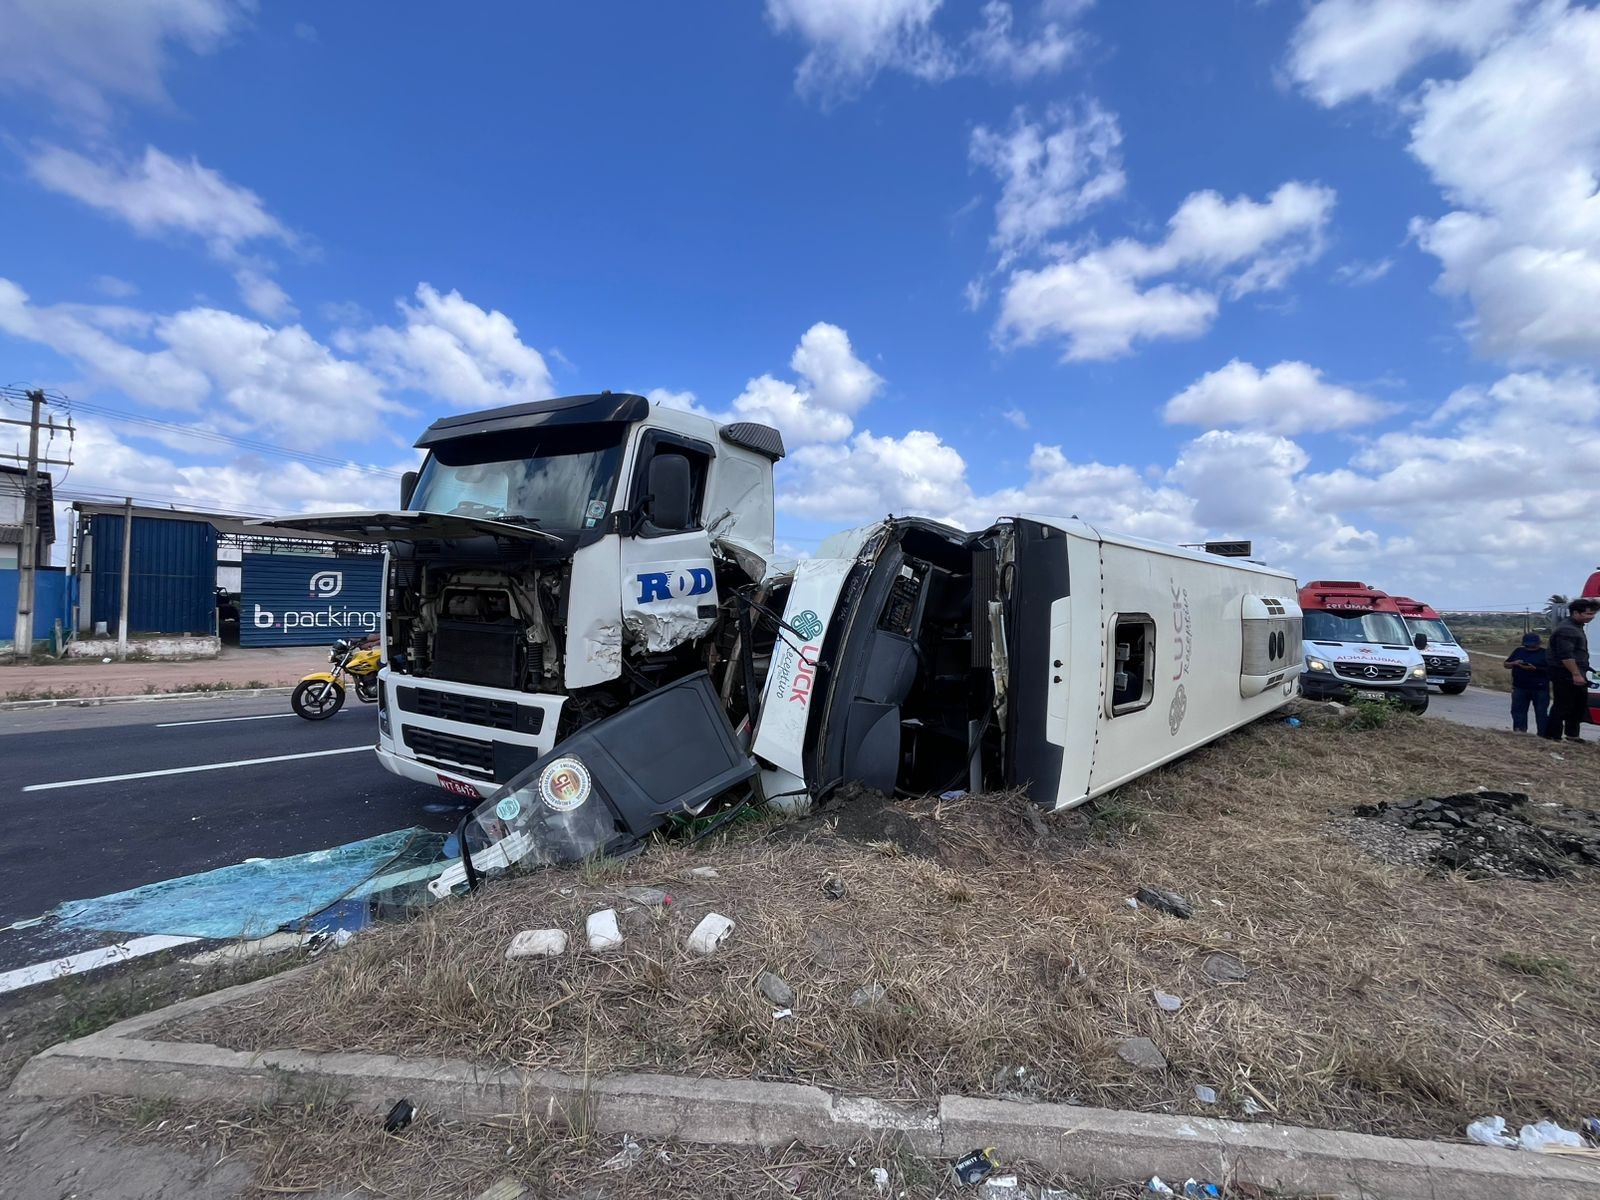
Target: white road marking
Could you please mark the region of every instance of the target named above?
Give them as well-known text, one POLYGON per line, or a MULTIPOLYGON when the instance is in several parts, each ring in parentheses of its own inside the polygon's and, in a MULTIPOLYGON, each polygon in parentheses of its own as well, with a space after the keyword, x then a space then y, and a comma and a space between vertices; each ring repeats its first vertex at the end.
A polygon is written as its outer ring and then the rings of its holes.
POLYGON ((270 719, 280 719, 298 715, 291 712, 251 716, 232 717, 164 723, 157 724, 155 728, 169 728, 198 725, 270 719))
POLYGON ((371 752, 373 748, 369 743, 359 746, 311 752, 255 758, 219 763, 71 780, 25 786, 22 792, 34 792, 133 780, 186 774, 361 752, 371 752))
POLYGON ((134 938, 122 943, 83 952, 13 970, 0 974, 0 994, 36 984, 96 969, 173 947, 196 942, 199 938, 183 936, 154 935, 134 938))

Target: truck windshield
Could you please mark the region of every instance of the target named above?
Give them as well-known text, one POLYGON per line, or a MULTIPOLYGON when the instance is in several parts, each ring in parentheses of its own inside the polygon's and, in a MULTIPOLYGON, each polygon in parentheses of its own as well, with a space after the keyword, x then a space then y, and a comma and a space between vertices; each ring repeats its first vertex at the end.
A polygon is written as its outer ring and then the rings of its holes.
POLYGON ((1401 645, 1409 644, 1411 640, 1400 617, 1391 613, 1360 613, 1345 615, 1323 610, 1311 610, 1304 613, 1304 639, 1312 641, 1331 641, 1401 645))
POLYGON ((1442 619, 1407 618, 1406 623, 1411 632, 1425 634, 1430 643, 1454 644, 1456 640, 1442 619))
POLYGON ((434 446, 421 471, 411 502, 411 510, 502 520, 527 520, 547 530, 580 530, 600 524, 610 510, 622 454, 623 426, 595 426, 468 437, 434 446))

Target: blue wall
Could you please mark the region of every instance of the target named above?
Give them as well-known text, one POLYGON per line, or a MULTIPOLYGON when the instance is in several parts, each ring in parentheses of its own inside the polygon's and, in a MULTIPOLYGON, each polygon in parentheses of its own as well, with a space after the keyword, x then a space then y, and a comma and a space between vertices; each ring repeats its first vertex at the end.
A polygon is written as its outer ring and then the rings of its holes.
POLYGON ((340 558, 246 553, 242 558, 240 613, 240 645, 245 646, 295 645, 328 645, 342 638, 358 638, 377 631, 383 584, 383 559, 377 556, 347 557, 340 558))
MULTIPOLYGON (((207 522, 135 517, 132 530, 129 612, 129 632, 210 634, 216 630, 216 529, 207 522)), ((120 580, 123 533, 123 516, 99 514, 92 516, 93 555, 92 621, 106 622, 109 632, 116 633, 120 616, 120 580)))
MULTIPOLYGON (((39 568, 36 576, 34 626, 34 641, 44 641, 52 637, 54 620, 60 619, 65 633, 70 634, 73 630, 71 608, 76 599, 77 580, 68 576, 64 568, 39 568)), ((0 569, 0 641, 13 638, 20 574, 17 569, 0 569)))

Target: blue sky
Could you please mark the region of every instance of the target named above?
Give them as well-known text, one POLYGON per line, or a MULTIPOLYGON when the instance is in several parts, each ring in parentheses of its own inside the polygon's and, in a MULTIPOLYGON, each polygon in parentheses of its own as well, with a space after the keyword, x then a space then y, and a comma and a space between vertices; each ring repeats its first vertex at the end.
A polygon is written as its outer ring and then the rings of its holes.
POLYGON ((780 539, 802 553, 832 528, 913 510, 976 525, 1011 511, 1071 512, 1111 529, 1176 540, 1242 535, 1302 577, 1359 577, 1447 605, 1514 605, 1575 587, 1600 558, 1591 511, 1600 477, 1600 199, 1600 19, 1588 5, 1547 0, 1016 0, 770 0, 742 5, 269 4, 227 0, 0 0, 0 46, 25 67, 0 80, 0 377, 65 391, 79 406, 77 464, 64 490, 271 512, 390 503, 413 436, 440 412, 608 387, 780 424, 793 451, 780 473, 780 539), (336 470, 106 415, 107 410, 353 461, 373 470, 336 470))

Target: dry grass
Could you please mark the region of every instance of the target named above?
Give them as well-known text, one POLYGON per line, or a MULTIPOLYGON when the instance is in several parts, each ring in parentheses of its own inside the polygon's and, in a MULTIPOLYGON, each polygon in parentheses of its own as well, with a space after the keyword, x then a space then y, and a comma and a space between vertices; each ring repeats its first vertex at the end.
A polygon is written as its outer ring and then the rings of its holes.
POLYGON ((465 1056, 479 1061, 597 1071, 633 1068, 808 1082, 924 1102, 943 1092, 1020 1096, 1158 1111, 1238 1116, 1248 1098, 1282 1121, 1412 1136, 1458 1135, 1469 1119, 1495 1112, 1515 1123, 1553 1116, 1569 1124, 1600 1106, 1600 902, 1594 870, 1545 884, 1432 875, 1367 858, 1327 824, 1355 804, 1492 786, 1592 810, 1600 807, 1600 749, 1568 746, 1558 761, 1544 742, 1402 717, 1365 732, 1320 706, 1297 728, 1266 721, 1129 786, 1097 808, 1038 823, 1017 796, 900 802, 892 811, 859 804, 829 819, 748 827, 712 847, 664 846, 625 864, 537 873, 500 883, 412 922, 367 934, 309 975, 212 1016, 199 1032, 225 1045, 465 1056), (639 911, 622 952, 507 963, 503 950, 518 929, 560 925, 582 942, 583 917, 635 885, 665 886, 678 900, 665 914, 639 911), (709 960, 687 956, 682 941, 703 913, 715 909, 738 922, 728 949, 709 960), (1112 1038, 1149 1035, 1171 1063, 1164 1073, 1138 1074, 1114 1056, 1112 1038), (761 969, 778 971, 800 993, 793 1019, 777 1020, 752 986, 761 969), (1187 922, 1124 903, 1140 885, 1172 889, 1195 903, 1187 922), (1237 954, 1251 971, 1243 984, 1211 984, 1200 965, 1216 949, 1237 954), (853 1008, 851 992, 875 981, 888 989, 885 1003, 853 1008), (1182 1011, 1167 1016, 1152 1003, 1153 987, 1184 997, 1182 1011), (845 882, 844 899, 828 900, 821 885, 830 872, 845 882), (688 867, 715 863, 720 878, 690 881, 688 867), (1209 1108, 1192 1098, 1199 1083, 1221 1095, 1209 1108))
MULTIPOLYGON (((240 1114, 218 1109, 177 1109, 145 1102, 101 1099, 92 1102, 86 1115, 97 1126, 116 1129, 131 1141, 182 1148, 216 1159, 243 1155, 253 1171, 254 1196, 341 1196, 358 1187, 361 1195, 409 1200, 454 1200, 479 1196, 501 1180, 526 1187, 526 1200, 546 1197, 591 1198, 650 1197, 654 1200, 750 1200, 754 1197, 892 1197, 916 1200, 954 1193, 944 1174, 948 1164, 916 1157, 893 1143, 863 1144, 843 1150, 819 1150, 797 1145, 774 1151, 741 1150, 641 1139, 635 1163, 626 1167, 615 1160, 625 1146, 624 1138, 589 1136, 530 1120, 474 1124, 451 1123, 424 1114, 398 1135, 386 1135, 373 1115, 337 1105, 277 1106, 240 1114), (888 1187, 880 1193, 870 1174, 874 1166, 888 1172, 888 1187)), ((1142 1190, 1138 1184, 1105 1185, 1050 1176, 1026 1164, 1006 1163, 1025 1186, 1069 1189, 1082 1200, 1134 1200, 1142 1190)))

